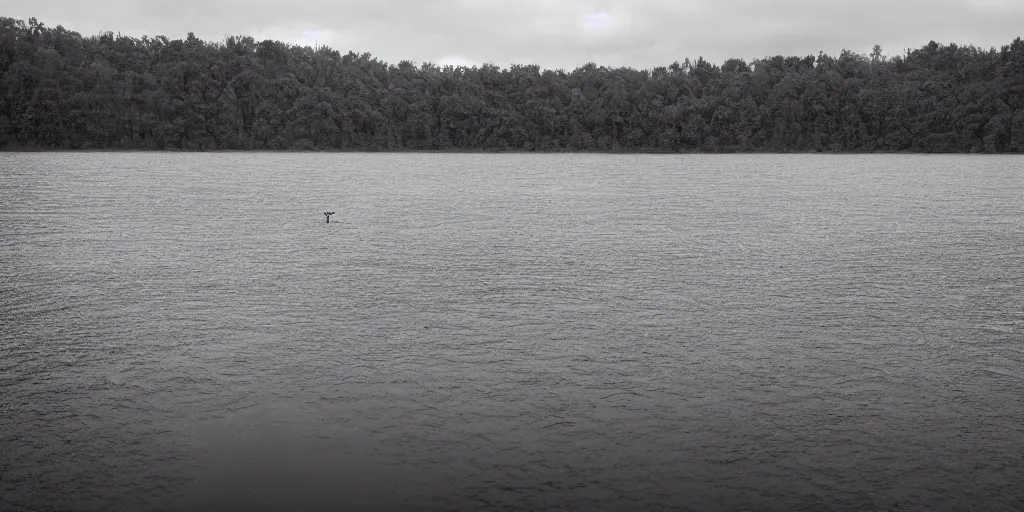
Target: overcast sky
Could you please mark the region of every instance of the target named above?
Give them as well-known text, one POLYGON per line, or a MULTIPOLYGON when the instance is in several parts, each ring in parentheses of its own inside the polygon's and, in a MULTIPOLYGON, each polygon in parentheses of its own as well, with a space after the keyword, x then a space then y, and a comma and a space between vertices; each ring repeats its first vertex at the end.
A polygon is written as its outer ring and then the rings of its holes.
POLYGON ((343 51, 367 52, 393 64, 401 60, 472 65, 489 62, 503 66, 518 63, 570 70, 590 61, 599 65, 649 68, 700 56, 719 64, 731 57, 750 59, 773 55, 816 55, 820 50, 834 55, 844 48, 867 54, 878 43, 889 56, 933 41, 997 48, 1024 34, 1024 0, 410 0, 0 0, 0 16, 27 19, 34 16, 48 26, 62 25, 88 36, 107 30, 134 36, 155 35, 183 38, 190 30, 202 39, 219 41, 228 35, 239 34, 311 45, 318 43, 343 51))

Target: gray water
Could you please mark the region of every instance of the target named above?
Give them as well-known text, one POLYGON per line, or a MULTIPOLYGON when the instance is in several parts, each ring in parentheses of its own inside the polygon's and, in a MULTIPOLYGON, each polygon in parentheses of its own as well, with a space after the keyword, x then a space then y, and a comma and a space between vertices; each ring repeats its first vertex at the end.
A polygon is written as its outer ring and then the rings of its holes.
POLYGON ((1021 510, 1024 500, 1024 158, 953 156, 622 156, 596 155, 0 153, 0 510, 292 510, 373 505, 445 510, 505 509, 886 510, 1021 510))

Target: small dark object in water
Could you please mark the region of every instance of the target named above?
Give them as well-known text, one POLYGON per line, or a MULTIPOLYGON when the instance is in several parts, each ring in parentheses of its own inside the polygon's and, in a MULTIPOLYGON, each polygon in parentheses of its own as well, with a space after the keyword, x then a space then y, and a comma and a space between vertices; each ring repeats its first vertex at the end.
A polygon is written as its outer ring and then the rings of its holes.
POLYGON ((334 212, 324 212, 325 215, 327 219, 327 221, 325 222, 329 223, 330 221, 330 216, 336 213, 334 212))

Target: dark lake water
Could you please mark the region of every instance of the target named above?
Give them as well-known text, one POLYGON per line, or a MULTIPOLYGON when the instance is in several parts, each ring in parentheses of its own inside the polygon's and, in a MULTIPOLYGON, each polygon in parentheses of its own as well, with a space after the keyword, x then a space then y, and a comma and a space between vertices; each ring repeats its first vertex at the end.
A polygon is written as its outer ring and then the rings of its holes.
POLYGON ((989 156, 692 156, 367 154, 0 153, 0 510, 303 510, 375 505, 440 510, 517 509, 642 510, 1022 510, 1024 502, 1024 158, 989 156))

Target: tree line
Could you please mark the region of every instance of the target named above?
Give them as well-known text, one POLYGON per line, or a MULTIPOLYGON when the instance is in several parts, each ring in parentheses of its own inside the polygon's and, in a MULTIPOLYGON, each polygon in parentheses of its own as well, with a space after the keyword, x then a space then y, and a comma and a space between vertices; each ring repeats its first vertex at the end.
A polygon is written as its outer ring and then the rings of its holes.
POLYGON ((1024 42, 1019 38, 999 49, 931 43, 897 56, 885 56, 877 45, 870 56, 844 50, 837 56, 777 56, 754 60, 730 59, 719 66, 700 58, 653 69, 610 68, 589 63, 572 71, 543 69, 535 65, 455 67, 405 61, 390 65, 369 55, 239 36, 208 43, 189 33, 187 38, 171 40, 163 36, 135 38, 106 32, 89 38, 61 27, 48 27, 35 19, 0 18, 0 147, 11 149, 357 150, 741 152, 1024 152, 1024 42))

